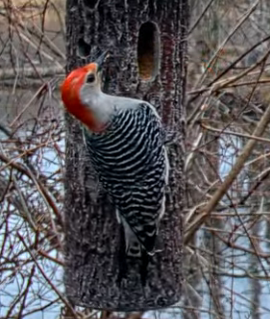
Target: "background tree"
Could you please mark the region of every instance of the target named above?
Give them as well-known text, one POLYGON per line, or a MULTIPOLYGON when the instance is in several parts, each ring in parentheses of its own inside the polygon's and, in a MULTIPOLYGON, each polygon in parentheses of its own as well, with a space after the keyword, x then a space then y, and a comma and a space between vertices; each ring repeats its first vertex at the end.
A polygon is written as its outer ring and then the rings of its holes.
POLYGON ((185 63, 186 51, 186 35, 188 23, 188 6, 186 0, 161 1, 142 2, 138 1, 81 1, 67 0, 67 71, 94 59, 98 54, 106 49, 110 49, 112 54, 104 71, 104 90, 108 93, 139 98, 148 101, 154 105, 162 116, 165 127, 178 135, 178 141, 169 148, 171 168, 166 211, 160 227, 160 236, 164 246, 163 252, 150 258, 145 286, 142 285, 141 276, 142 259, 126 259, 127 273, 123 276, 122 266, 123 260, 119 258, 120 236, 120 228, 116 221, 114 209, 104 194, 98 189, 94 174, 84 148, 81 126, 72 118, 67 115, 66 166, 66 191, 65 210, 66 232, 66 264, 65 277, 66 293, 75 304, 96 308, 115 309, 126 311, 164 307, 179 301, 181 295, 182 265, 182 226, 181 215, 183 208, 183 194, 184 182, 183 178, 185 117, 184 107, 186 67, 185 63))

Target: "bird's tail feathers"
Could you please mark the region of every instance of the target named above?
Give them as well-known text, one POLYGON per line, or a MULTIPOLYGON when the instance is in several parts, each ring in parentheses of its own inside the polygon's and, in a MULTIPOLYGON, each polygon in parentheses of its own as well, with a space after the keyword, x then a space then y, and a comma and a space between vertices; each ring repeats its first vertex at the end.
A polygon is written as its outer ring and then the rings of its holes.
POLYGON ((162 244, 160 239, 157 235, 156 228, 156 225, 151 232, 151 237, 149 234, 146 236, 140 236, 139 231, 137 235, 136 233, 136 229, 132 230, 128 223, 122 218, 121 218, 125 233, 126 255, 132 257, 141 257, 142 253, 142 249, 146 251, 148 255, 152 256, 156 253, 162 251, 162 244))
POLYGON ((122 220, 122 224, 124 228, 125 236, 125 240, 126 252, 127 256, 132 257, 141 257, 141 245, 137 237, 131 229, 129 225, 124 219, 125 218, 121 218, 122 220))

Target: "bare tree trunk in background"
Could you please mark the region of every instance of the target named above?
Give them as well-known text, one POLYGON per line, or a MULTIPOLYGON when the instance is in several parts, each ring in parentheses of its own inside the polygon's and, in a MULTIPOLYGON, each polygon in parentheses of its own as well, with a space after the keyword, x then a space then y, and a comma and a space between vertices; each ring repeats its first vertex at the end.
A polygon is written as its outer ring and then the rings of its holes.
POLYGON ((67 72, 92 60, 101 52, 109 48, 113 55, 107 61, 104 73, 104 91, 113 94, 141 98, 153 104, 161 114, 167 130, 178 133, 178 142, 169 147, 171 166, 166 212, 160 227, 160 236, 164 246, 162 252, 150 258, 147 271, 146 281, 143 285, 140 274, 142 259, 126 259, 126 274, 122 273, 121 265, 123 261, 119 259, 120 235, 120 227, 117 223, 114 209, 104 194, 98 191, 98 186, 84 148, 81 129, 77 121, 67 115, 66 128, 66 193, 65 202, 66 242, 65 246, 66 256, 65 283, 67 296, 74 304, 94 308, 126 311, 154 309, 169 306, 179 301, 181 294, 182 266, 182 240, 183 178, 185 118, 184 106, 186 69, 185 65, 186 55, 186 37, 188 22, 188 0, 153 1, 125 0, 98 1, 82 0, 67 0, 67 72))

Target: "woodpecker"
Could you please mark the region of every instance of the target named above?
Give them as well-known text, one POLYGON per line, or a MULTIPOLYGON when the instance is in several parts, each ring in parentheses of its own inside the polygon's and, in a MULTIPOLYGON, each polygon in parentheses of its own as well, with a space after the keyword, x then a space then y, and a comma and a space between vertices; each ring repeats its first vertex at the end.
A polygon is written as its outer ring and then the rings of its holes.
POLYGON ((116 215, 118 222, 122 224, 124 229, 126 255, 133 257, 140 257, 143 249, 149 255, 153 255, 159 250, 158 237, 159 224, 165 210, 165 188, 168 183, 169 171, 169 164, 166 146, 166 133, 156 109, 149 103, 142 100, 105 94, 101 89, 101 70, 108 55, 105 51, 96 61, 72 71, 66 78, 61 87, 62 100, 67 111, 80 121, 83 125, 84 140, 93 166, 104 189, 109 195, 116 209, 116 215))

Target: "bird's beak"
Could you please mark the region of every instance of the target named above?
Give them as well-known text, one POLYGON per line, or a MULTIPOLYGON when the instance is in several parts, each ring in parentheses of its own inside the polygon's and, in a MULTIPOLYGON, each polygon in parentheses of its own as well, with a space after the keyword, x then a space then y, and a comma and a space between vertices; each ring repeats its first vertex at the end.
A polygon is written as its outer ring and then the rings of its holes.
POLYGON ((95 62, 97 65, 98 66, 97 71, 100 72, 102 68, 104 63, 109 56, 110 55, 108 50, 107 50, 101 54, 96 60, 95 62))

